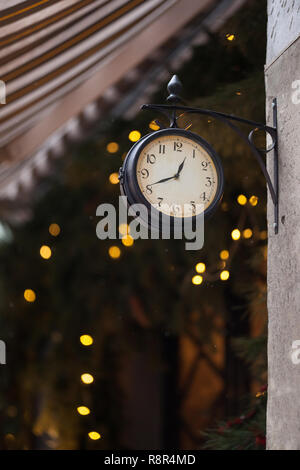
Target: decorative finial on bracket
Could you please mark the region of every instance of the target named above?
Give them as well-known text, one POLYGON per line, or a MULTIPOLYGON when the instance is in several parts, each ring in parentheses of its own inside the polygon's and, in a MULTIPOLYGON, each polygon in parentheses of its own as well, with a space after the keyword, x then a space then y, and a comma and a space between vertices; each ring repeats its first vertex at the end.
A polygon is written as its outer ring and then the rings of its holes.
POLYGON ((167 89, 169 93, 169 95, 166 100, 170 103, 175 104, 181 102, 182 100, 180 96, 183 88, 182 84, 177 75, 173 75, 167 86, 167 89))

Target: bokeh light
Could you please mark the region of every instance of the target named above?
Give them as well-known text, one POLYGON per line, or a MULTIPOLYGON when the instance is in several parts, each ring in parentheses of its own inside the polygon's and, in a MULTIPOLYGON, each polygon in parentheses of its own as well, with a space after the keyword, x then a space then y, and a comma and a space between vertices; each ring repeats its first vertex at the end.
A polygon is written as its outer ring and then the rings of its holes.
POLYGON ((204 263, 200 262, 199 264, 198 262, 195 268, 195 269, 198 273, 202 273, 205 272, 206 268, 206 265, 204 263))
POLYGON ((227 260, 229 257, 229 251, 227 250, 223 250, 219 253, 221 254, 219 255, 222 260, 227 260))
POLYGON ((114 172, 115 173, 110 174, 109 178, 109 182, 112 184, 114 184, 114 185, 119 183, 119 180, 118 173, 114 172))
POLYGON ((26 289, 24 292, 24 297, 27 302, 34 302, 36 300, 36 296, 35 292, 31 289, 26 289))
POLYGON ((120 257, 121 253, 121 251, 119 247, 115 246, 111 246, 108 251, 109 255, 112 259, 118 259, 120 257))
POLYGON ((77 406, 77 411, 80 415, 85 416, 90 414, 90 409, 88 407, 84 406, 79 406, 78 408, 77 406))
POLYGON ((227 35, 226 33, 226 39, 229 41, 233 41, 235 39, 235 35, 233 34, 228 33, 227 35))
POLYGON ((250 197, 249 201, 252 206, 256 206, 258 203, 258 197, 253 195, 253 196, 250 197))
POLYGON ((241 194, 237 197, 237 202, 241 205, 245 205, 247 203, 247 199, 245 195, 241 194))
POLYGON ((250 228, 246 228, 248 229, 243 230, 243 237, 246 239, 248 239, 252 237, 253 233, 251 229, 250 228))
POLYGON ((129 235, 127 235, 122 238, 122 244, 127 247, 129 247, 133 245, 134 241, 134 239, 129 235))
POLYGON ((81 335, 80 338, 80 342, 85 346, 89 346, 93 344, 93 339, 90 335, 84 334, 86 335, 81 335))
POLYGON ((268 236, 267 232, 268 231, 264 230, 260 232, 260 239, 262 240, 266 240, 268 236))
POLYGON ((237 240, 240 238, 241 234, 239 229, 234 229, 231 233, 231 235, 232 239, 236 241, 237 240))
POLYGON ((129 225, 125 223, 121 223, 123 224, 120 224, 118 229, 120 234, 123 235, 128 235, 130 232, 129 225))
POLYGON ((111 142, 107 144, 106 149, 108 152, 109 153, 113 154, 117 152, 119 149, 119 144, 115 142, 111 142))
POLYGON ((41 245, 40 252, 40 256, 44 259, 48 259, 50 258, 52 254, 51 249, 49 246, 45 245, 43 245, 42 247, 41 245))
POLYGON ((134 130, 130 132, 128 137, 130 141, 135 142, 137 142, 141 137, 141 133, 139 131, 135 130, 134 130))
POLYGON ((59 225, 56 223, 51 223, 49 227, 49 233, 53 236, 58 236, 61 230, 59 225))
POLYGON ((155 131, 160 129, 160 127, 154 120, 149 123, 149 127, 150 129, 155 131))
POLYGON ((92 440, 97 440, 101 438, 101 436, 98 432, 94 431, 92 431, 88 433, 89 438, 92 440))
POLYGON ((89 384, 93 383, 94 379, 94 378, 91 374, 87 373, 85 373, 81 375, 81 381, 85 384, 89 384))
POLYGON ((223 281, 225 281, 229 279, 230 275, 229 271, 228 270, 225 270, 221 271, 220 275, 220 279, 223 281))
POLYGON ((203 279, 203 277, 199 275, 195 275, 194 277, 193 275, 192 282, 195 285, 200 285, 202 283, 203 279))

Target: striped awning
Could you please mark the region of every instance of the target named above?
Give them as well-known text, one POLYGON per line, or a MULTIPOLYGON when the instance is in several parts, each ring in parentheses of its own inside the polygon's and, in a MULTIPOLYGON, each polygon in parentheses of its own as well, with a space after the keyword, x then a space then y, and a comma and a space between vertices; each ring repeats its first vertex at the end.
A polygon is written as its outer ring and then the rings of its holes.
POLYGON ((22 159, 37 149, 47 137, 122 77, 183 26, 212 2, 211 0, 50 0, 39 0, 19 1, 15 0, 11 2, 1 1, 0 34, 0 58, 1 62, 0 79, 6 84, 6 104, 0 107, 0 133, 1 159, 22 159), (29 137, 25 139, 19 137, 25 134, 29 137))
MULTIPOLYGON (((197 34, 208 39, 207 30, 215 31, 247 0, 16 0, 0 0, 0 192, 1 208, 6 200, 13 200, 19 195, 23 201, 23 190, 32 186, 33 175, 45 171, 49 162, 49 156, 59 152, 67 137, 79 138, 92 122, 101 119, 101 112, 109 110, 131 94, 136 99, 140 84, 149 74, 148 89, 153 91, 153 84, 159 87, 159 76, 166 82, 169 77, 157 72, 166 71, 166 56, 182 64, 182 53, 188 52, 186 46, 195 39, 195 34, 190 34, 191 29, 195 29, 197 34)), ((126 99, 125 108, 129 108, 126 99)), ((176 69, 172 62, 171 69, 176 69)))

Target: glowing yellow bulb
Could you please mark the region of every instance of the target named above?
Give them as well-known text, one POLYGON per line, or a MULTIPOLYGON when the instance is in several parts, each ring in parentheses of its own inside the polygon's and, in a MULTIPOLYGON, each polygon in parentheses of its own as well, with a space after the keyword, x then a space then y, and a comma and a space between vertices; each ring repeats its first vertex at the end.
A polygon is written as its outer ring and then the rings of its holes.
POLYGON ((206 265, 204 263, 200 262, 199 264, 198 262, 195 268, 198 273, 204 273, 206 269, 206 265))
POLYGON ((237 240, 239 239, 241 235, 240 230, 236 229, 235 229, 231 232, 231 236, 233 240, 237 240))
POLYGON ((227 260, 229 257, 229 251, 227 250, 222 250, 220 253, 220 258, 223 260, 227 260))
POLYGON ((89 335, 81 335, 80 338, 80 342, 85 346, 89 346, 93 344, 93 338, 89 335))
POLYGON ((49 228, 49 232, 52 236, 56 236, 59 235, 60 231, 61 230, 59 225, 55 223, 51 223, 53 224, 50 224, 49 228))
POLYGON ((158 130, 161 128, 156 123, 155 121, 151 121, 149 125, 149 128, 153 130, 158 130))
POLYGON ((119 225, 119 233, 122 235, 128 235, 130 231, 129 226, 128 224, 124 223, 123 223, 119 225))
POLYGON ((44 246, 41 246, 40 251, 40 256, 45 259, 49 259, 51 257, 52 253, 50 247, 46 245, 42 245, 44 246))
POLYGON ((106 149, 109 153, 115 153, 119 150, 119 146, 118 143, 114 142, 111 142, 107 144, 106 149))
POLYGON ((110 173, 109 180, 111 184, 118 184, 119 182, 119 180, 118 173, 112 173, 111 175, 110 173))
POLYGON ((128 247, 133 245, 134 241, 132 237, 129 235, 122 237, 122 241, 123 245, 128 247))
POLYGON ((241 194, 237 197, 237 202, 241 205, 245 205, 247 203, 247 199, 245 195, 241 194))
POLYGON ((250 197, 249 201, 252 206, 256 206, 258 203, 258 197, 253 195, 253 196, 250 197))
POLYGON ((228 34, 230 33, 226 34, 226 39, 229 41, 233 41, 235 39, 235 35, 233 34, 228 34))
POLYGON ((109 255, 112 259, 118 259, 120 257, 121 253, 121 251, 119 247, 115 246, 111 246, 108 251, 109 255))
POLYGON ((193 275, 192 282, 195 285, 200 285, 202 283, 203 279, 203 277, 199 275, 195 275, 194 277, 193 275))
POLYGON ((101 438, 101 436, 98 432, 94 431, 92 431, 88 433, 89 438, 92 440, 97 440, 101 438))
POLYGON ((251 229, 249 228, 248 228, 244 230, 243 232, 243 236, 246 240, 247 239, 251 238, 253 233, 251 229))
POLYGON ((81 381, 86 384, 90 384, 93 383, 94 379, 94 378, 91 374, 87 373, 85 373, 81 375, 81 381))
POLYGON ((229 271, 225 270, 221 271, 220 275, 220 279, 223 281, 225 281, 229 279, 230 275, 229 271))
POLYGON ((138 141, 141 137, 141 133, 139 131, 135 130, 134 130, 130 132, 128 137, 130 141, 134 142, 138 141))
POLYGON ((36 296, 35 292, 31 289, 26 289, 24 292, 24 297, 27 302, 34 302, 36 300, 36 296))
POLYGON ((88 407, 84 406, 80 406, 76 408, 78 409, 77 410, 80 415, 85 416, 90 414, 90 409, 88 407))

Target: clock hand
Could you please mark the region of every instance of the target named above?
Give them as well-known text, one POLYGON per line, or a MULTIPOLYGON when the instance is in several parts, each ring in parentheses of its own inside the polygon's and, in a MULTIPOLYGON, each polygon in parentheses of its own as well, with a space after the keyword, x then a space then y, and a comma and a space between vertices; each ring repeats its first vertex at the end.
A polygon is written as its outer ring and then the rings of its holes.
POLYGON ((152 186, 156 184, 165 182, 169 180, 174 179, 176 175, 174 176, 162 179, 156 182, 149 185, 150 186, 152 186))
POLYGON ((174 176, 162 179, 154 183, 149 185, 150 186, 152 186, 156 184, 161 183, 168 181, 172 179, 177 179, 179 176, 183 168, 186 158, 186 156, 183 161, 179 166, 177 173, 174 176))
POLYGON ((178 178, 183 168, 186 158, 186 156, 183 161, 179 166, 178 170, 175 176, 176 180, 178 178))

